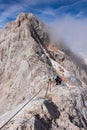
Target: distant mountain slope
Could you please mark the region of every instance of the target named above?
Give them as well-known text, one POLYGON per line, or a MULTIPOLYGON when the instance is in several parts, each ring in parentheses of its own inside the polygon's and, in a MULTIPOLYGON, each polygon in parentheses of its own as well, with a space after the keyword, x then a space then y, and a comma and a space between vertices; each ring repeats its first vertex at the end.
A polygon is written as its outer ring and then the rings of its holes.
POLYGON ((87 65, 87 53, 82 52, 82 53, 79 54, 84 58, 84 59, 87 65))

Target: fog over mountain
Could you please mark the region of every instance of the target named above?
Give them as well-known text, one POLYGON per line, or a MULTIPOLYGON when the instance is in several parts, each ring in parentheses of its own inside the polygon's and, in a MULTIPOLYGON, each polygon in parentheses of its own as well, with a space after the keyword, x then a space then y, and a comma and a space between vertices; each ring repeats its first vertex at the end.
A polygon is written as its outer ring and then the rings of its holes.
MULTIPOLYGON (((65 32, 63 31, 66 29, 62 22, 62 21, 53 25, 53 27, 49 27, 39 20, 36 16, 31 13, 27 14, 26 13, 22 13, 17 16, 16 20, 8 23, 0 32, 0 129, 3 130, 87 130, 87 66, 82 58, 78 56, 79 55, 72 50, 80 44, 75 45, 75 42, 72 37, 72 42, 61 37, 61 36, 67 35, 70 36, 67 31, 71 27, 67 22, 65 17, 64 21, 68 29, 65 32), (57 75, 58 79, 54 79, 55 75, 57 75), (65 33, 62 35, 61 31, 65 33), (72 47, 71 43, 74 45, 72 47)), ((73 20, 73 27, 77 28, 81 27, 79 26, 74 19, 69 18, 70 24, 71 24, 73 20)), ((75 36, 74 33, 75 29, 71 34, 75 36)), ((78 33, 79 28, 76 32, 78 33)), ((81 31, 83 32, 83 28, 81 31)))
POLYGON ((87 51, 87 18, 83 18, 83 19, 72 17, 74 16, 65 15, 64 17, 57 19, 54 23, 53 22, 51 26, 52 28, 51 33, 52 35, 50 36, 54 36, 52 38, 56 39, 54 40, 59 40, 59 38, 66 44, 74 51, 78 53, 81 52, 86 53, 87 51))

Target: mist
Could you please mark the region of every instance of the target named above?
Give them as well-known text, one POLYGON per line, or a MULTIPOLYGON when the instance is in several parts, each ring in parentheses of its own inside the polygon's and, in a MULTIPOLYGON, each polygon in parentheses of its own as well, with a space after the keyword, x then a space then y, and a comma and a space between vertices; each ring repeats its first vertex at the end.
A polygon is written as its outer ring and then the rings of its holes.
POLYGON ((52 23, 50 27, 46 28, 46 30, 48 33, 50 39, 50 43, 53 44, 59 45, 58 46, 58 48, 64 52, 65 52, 65 53, 69 58, 72 61, 76 64, 76 66, 80 68, 81 70, 84 69, 87 74, 87 66, 84 60, 80 55, 80 53, 84 53, 84 54, 86 53, 87 55, 87 19, 77 19, 73 17, 69 16, 65 16, 65 17, 58 19, 53 23, 52 23))
POLYGON ((51 24, 51 28, 49 32, 51 41, 54 42, 52 41, 56 42, 60 42, 61 41, 69 47, 71 47, 69 48, 75 52, 82 53, 82 52, 86 53, 87 51, 87 19, 79 19, 69 16, 65 16, 65 17, 57 19, 54 23, 51 24))

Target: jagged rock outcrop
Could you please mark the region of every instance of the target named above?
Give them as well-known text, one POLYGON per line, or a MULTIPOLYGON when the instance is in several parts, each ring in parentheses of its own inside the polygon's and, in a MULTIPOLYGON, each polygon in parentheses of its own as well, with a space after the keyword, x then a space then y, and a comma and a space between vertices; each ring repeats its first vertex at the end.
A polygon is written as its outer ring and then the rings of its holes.
POLYGON ((0 128, 3 130, 87 130, 87 99, 86 92, 87 82, 86 76, 87 78, 86 66, 82 64, 78 66, 75 58, 71 56, 71 52, 67 53, 63 49, 59 49, 58 46, 50 44, 50 40, 47 33, 43 31, 46 26, 39 21, 33 14, 26 14, 22 13, 17 17, 16 21, 7 24, 4 29, 0 31, 0 128), (60 85, 56 85, 53 79, 54 73, 58 73, 62 78, 64 82, 60 85), (83 65, 86 67, 84 69, 83 65))

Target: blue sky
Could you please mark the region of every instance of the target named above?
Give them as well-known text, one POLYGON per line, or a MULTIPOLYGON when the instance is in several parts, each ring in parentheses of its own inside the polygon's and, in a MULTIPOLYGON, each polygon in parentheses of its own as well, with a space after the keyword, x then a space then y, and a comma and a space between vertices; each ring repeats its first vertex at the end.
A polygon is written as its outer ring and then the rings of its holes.
POLYGON ((82 18, 87 17, 87 0, 0 0, 0 28, 1 28, 8 22, 16 19, 17 15, 22 12, 31 12, 35 14, 39 19, 49 24, 50 23, 51 23, 57 19, 66 15, 66 14, 69 15, 73 16, 77 18, 82 18))
POLYGON ((58 37, 57 34, 73 49, 76 51, 81 52, 86 52, 87 54, 87 0, 0 0, 0 29, 2 29, 6 24, 7 23, 16 19, 16 18, 19 14, 19 13, 23 12, 27 13, 31 12, 37 16, 38 18, 39 19, 47 24, 50 24, 52 27, 52 37, 54 33, 55 37, 56 35, 55 39, 58 37))

